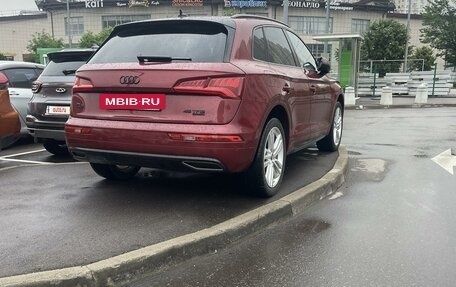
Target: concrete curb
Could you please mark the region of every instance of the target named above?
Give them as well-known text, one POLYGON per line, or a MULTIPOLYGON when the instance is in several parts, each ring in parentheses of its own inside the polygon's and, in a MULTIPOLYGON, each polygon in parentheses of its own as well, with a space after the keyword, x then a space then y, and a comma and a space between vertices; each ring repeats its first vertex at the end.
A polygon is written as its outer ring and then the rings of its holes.
POLYGON ((333 168, 320 179, 280 199, 223 222, 214 226, 120 255, 83 266, 20 275, 0 278, 0 286, 7 287, 34 287, 57 286, 65 287, 69 286, 80 287, 116 286, 125 284, 137 277, 160 269, 171 264, 181 262, 192 257, 215 252, 238 240, 264 228, 283 221, 301 212, 316 201, 320 200, 334 192, 344 183, 348 164, 348 152, 342 145, 339 149, 339 156, 333 168))

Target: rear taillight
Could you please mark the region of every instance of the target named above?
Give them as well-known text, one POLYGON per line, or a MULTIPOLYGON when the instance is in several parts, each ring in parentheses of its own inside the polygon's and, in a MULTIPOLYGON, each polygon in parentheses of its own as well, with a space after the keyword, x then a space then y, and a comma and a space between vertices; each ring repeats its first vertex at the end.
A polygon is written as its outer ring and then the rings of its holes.
POLYGON ((75 83, 73 87, 73 93, 90 92, 92 91, 94 87, 93 86, 92 81, 91 83, 90 79, 77 76, 76 75, 75 83))
POLYGON ((198 79, 179 82, 174 88, 175 92, 197 94, 211 95, 215 95, 226 98, 237 98, 241 97, 242 89, 243 87, 244 77, 225 77, 221 78, 212 78, 198 79))
POLYGON ((42 83, 38 81, 34 81, 32 84, 31 88, 33 93, 37 93, 41 90, 42 84, 42 83))
POLYGON ((81 113, 84 111, 85 105, 84 100, 80 97, 76 95, 73 95, 72 98, 71 102, 70 111, 71 116, 75 116, 76 114, 81 113))

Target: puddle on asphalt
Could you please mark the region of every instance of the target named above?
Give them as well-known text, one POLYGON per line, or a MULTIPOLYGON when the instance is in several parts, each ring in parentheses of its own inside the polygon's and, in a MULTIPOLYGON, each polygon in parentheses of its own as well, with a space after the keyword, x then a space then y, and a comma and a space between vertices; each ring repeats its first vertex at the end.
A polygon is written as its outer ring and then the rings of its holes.
POLYGON ((363 173, 363 178, 364 176, 367 180, 376 181, 381 181, 384 179, 386 171, 387 171, 388 163, 387 161, 380 159, 356 159, 351 168, 351 172, 359 172, 363 173))
POLYGON ((309 220, 305 220, 301 225, 302 230, 301 231, 306 233, 310 232, 315 233, 319 233, 329 228, 330 226, 331 225, 327 222, 318 220, 310 219, 309 220))

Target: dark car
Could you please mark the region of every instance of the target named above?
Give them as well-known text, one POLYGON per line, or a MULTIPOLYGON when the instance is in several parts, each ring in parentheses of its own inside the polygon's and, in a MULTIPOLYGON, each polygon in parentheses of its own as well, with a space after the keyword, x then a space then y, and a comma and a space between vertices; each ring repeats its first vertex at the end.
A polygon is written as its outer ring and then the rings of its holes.
POLYGON ((230 17, 168 19, 144 21, 117 26, 87 64, 78 70, 73 91, 70 117, 65 128, 68 147, 74 158, 89 162, 96 173, 108 179, 126 180, 133 177, 141 167, 157 167, 161 169, 239 173, 245 175, 247 190, 261 196, 272 196, 278 191, 283 177, 287 155, 316 143, 320 150, 337 151, 341 140, 344 99, 340 85, 325 74, 330 70, 327 62, 315 59, 300 38, 287 26, 274 20, 256 16, 238 15, 230 17))
POLYGON ((70 113, 70 107, 72 92, 72 87, 74 83, 76 70, 86 62, 95 51, 92 49, 70 49, 47 54, 49 61, 43 72, 33 84, 32 88, 33 96, 31 100, 28 104, 28 109, 26 121, 29 132, 37 142, 42 142, 46 150, 56 155, 68 154, 64 134, 64 125, 68 118, 70 113))

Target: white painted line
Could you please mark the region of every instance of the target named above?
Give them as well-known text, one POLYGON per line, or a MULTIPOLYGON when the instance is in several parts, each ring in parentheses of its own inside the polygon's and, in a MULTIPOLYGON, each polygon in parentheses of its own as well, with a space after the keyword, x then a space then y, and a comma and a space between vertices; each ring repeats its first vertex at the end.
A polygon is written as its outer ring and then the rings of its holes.
POLYGON ((35 153, 41 152, 43 151, 47 151, 44 149, 39 149, 41 150, 37 150, 25 152, 16 154, 8 155, 1 157, 2 158, 6 158, 19 156, 24 155, 35 153))
MULTIPOLYGON (((39 164, 35 163, 31 164, 24 164, 0 168, 0 172, 17 168, 26 167, 35 167, 41 165, 42 165, 41 161, 39 164)), ((50 163, 44 164, 48 166, 57 165, 75 165, 88 164, 88 162, 67 162, 65 163, 50 163)), ((13 161, 10 159, 3 159, 3 160, 8 161, 13 161)), ((0 158, 1 161, 2 159, 3 158, 0 158)))
POLYGON ((38 164, 47 165, 52 164, 52 163, 36 161, 23 160, 17 159, 9 159, 2 157, 0 157, 0 160, 5 161, 18 162, 27 163, 38 164))

